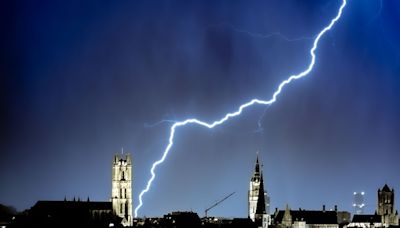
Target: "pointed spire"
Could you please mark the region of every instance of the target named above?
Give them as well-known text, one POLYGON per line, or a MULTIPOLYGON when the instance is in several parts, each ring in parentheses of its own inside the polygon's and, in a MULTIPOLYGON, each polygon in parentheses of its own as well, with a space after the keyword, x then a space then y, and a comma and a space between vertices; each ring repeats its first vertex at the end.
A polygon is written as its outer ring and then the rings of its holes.
POLYGON ((255 167, 253 175, 251 179, 251 181, 256 181, 256 182, 260 181, 260 169, 261 171, 260 166, 258 152, 257 150, 256 155, 257 153, 256 158, 256 160, 255 167))
POLYGON ((286 204, 286 206, 282 221, 282 225, 283 224, 286 226, 291 226, 292 224, 292 220, 290 208, 288 204, 286 204))
POLYGON ((256 157, 255 172, 255 174, 259 174, 260 173, 259 158, 259 153, 257 150, 256 155, 257 153, 256 157))
POLYGON ((391 190, 387 184, 386 183, 382 189, 383 192, 391 192, 391 190))
POLYGON ((286 204, 285 211, 290 212, 289 204, 286 204))
POLYGON ((265 193, 264 189, 263 176, 261 171, 260 178, 260 185, 258 195, 257 205, 256 210, 256 214, 266 214, 265 199, 265 193))

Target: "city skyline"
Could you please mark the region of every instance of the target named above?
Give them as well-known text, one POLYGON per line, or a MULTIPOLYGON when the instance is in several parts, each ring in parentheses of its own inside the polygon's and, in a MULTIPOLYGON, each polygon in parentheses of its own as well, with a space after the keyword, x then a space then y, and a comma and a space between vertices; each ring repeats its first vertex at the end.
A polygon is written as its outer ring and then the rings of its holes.
MULTIPOLYGON (((58 200, 77 197, 106 201, 111 197, 110 158, 122 147, 133 156, 133 203, 136 208, 139 193, 148 179, 150 165, 160 157, 167 143, 170 122, 195 117, 211 122, 251 98, 269 98, 279 83, 289 75, 301 71, 308 63, 313 36, 334 17, 342 1, 320 1, 316 3, 304 3, 272 1, 236 2, 221 1, 183 2, 175 1, 116 3, 54 3, 50 2, 34 5, 23 1, 23 5, 8 3, 11 10, 2 15, 13 22, 3 28, 7 36, 2 37, 2 59, 6 60, 2 70, 1 96, 0 137, 0 178, 7 187, 0 190, 0 203, 14 206, 19 210, 27 209, 40 199, 58 200)), ((400 105, 400 32, 395 28, 400 15, 398 2, 389 0, 362 2, 349 0, 340 22, 321 41, 314 71, 306 78, 300 80, 286 88, 279 101, 270 107, 253 107, 240 117, 212 130, 194 126, 178 130, 176 143, 165 163, 157 169, 159 174, 138 216, 158 216, 174 210, 193 210, 200 213, 215 201, 230 192, 236 192, 235 196, 213 211, 216 215, 245 217, 247 213, 247 188, 253 169, 255 153, 259 151, 263 166, 265 188, 271 198, 271 211, 289 204, 293 208, 319 209, 324 205, 352 212, 353 191, 365 191, 365 213, 371 213, 376 207, 376 190, 386 184, 400 190, 399 161, 400 105)))

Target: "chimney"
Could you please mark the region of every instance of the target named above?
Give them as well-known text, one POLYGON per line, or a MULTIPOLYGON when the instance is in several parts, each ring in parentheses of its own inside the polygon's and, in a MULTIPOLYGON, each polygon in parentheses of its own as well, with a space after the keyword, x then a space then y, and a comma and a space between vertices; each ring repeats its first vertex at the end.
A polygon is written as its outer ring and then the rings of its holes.
POLYGON ((334 209, 336 213, 338 210, 337 205, 334 205, 334 209))
POLYGON ((326 208, 324 204, 323 207, 323 212, 325 212, 326 208))

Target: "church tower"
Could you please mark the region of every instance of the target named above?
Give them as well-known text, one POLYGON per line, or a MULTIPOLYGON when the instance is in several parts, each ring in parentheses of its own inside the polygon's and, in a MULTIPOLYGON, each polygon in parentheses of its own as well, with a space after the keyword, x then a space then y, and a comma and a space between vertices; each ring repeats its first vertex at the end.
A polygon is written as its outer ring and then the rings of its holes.
POLYGON ((390 189, 386 183, 382 189, 378 189, 378 207, 377 214, 381 216, 382 216, 382 222, 385 227, 387 227, 391 225, 399 225, 399 221, 398 214, 397 210, 395 210, 394 201, 394 189, 390 189))
POLYGON ((269 198, 266 194, 264 190, 264 186, 262 170, 261 172, 260 168, 259 159, 257 154, 255 169, 252 177, 250 183, 249 191, 248 196, 248 215, 251 220, 264 227, 269 223, 268 215, 267 214, 267 210, 269 206, 269 198), (267 202, 267 209, 266 206, 266 200, 267 202))
POLYGON ((121 155, 115 155, 113 160, 112 175, 112 195, 111 200, 114 214, 122 218, 122 224, 125 226, 131 226, 133 217, 132 214, 132 162, 131 157, 128 153, 125 156, 121 155))

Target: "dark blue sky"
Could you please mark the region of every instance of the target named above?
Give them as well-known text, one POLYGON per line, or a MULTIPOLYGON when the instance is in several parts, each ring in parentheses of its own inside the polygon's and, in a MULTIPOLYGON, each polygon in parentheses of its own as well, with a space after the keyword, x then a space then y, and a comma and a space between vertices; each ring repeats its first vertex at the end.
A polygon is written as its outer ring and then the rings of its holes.
MULTIPOLYGON (((169 1, 13 1, 1 3, 0 12, 0 203, 12 205, 21 210, 31 207, 38 199, 59 200, 76 197, 107 201, 111 193, 111 163, 113 154, 120 152, 122 147, 134 155, 134 205, 148 178, 151 164, 160 157, 167 143, 170 122, 148 127, 162 119, 182 120, 192 116, 208 121, 217 119, 252 98, 269 99, 279 83, 288 76, 303 71, 310 61, 309 51, 314 36, 335 16, 341 2, 337 0, 319 1, 270 0, 266 1, 169 1), (272 33, 279 33, 294 41, 289 41, 280 36, 266 36, 272 33)), ((400 2, 395 0, 365 1, 349 0, 340 22, 320 41, 315 68, 308 77, 297 81, 286 88, 277 102, 268 108, 256 106, 248 110, 240 117, 212 130, 194 126, 179 129, 174 147, 165 163, 157 169, 158 175, 150 192, 146 194, 140 216, 159 216, 173 210, 193 210, 202 214, 204 209, 223 196, 235 191, 235 195, 208 214, 247 217, 247 192, 257 149, 264 164, 265 187, 271 197, 271 207, 283 208, 287 202, 293 208, 320 209, 324 203, 330 209, 336 204, 342 209, 351 211, 352 191, 366 191, 367 213, 376 208, 376 191, 386 183, 400 191, 399 161, 400 143, 400 2), (261 120, 262 132, 258 126, 258 121, 265 110, 265 115, 261 120)))

